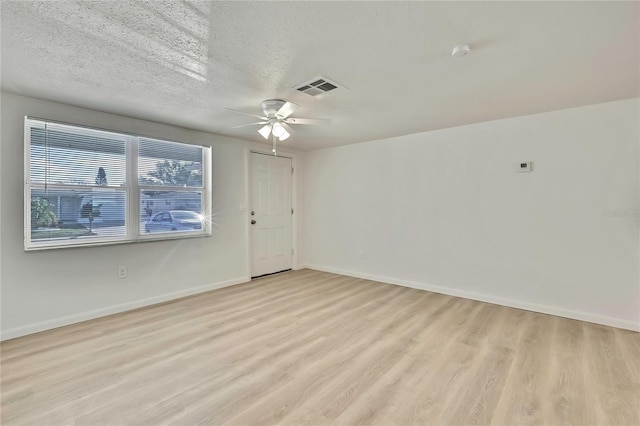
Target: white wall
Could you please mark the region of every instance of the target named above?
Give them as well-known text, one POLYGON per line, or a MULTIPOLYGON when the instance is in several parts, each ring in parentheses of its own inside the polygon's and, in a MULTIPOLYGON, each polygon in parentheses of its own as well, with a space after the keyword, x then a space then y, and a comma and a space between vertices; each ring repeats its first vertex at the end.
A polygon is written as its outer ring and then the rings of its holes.
MULTIPOLYGON (((249 280, 248 213, 239 209, 248 204, 248 149, 270 150, 266 146, 221 136, 8 94, 2 92, 1 107, 1 213, 0 240, 1 328, 3 339, 21 335, 236 283, 249 280), (25 115, 133 133, 164 139, 212 146, 213 163, 213 209, 215 225, 213 237, 181 240, 29 252, 23 251, 23 128, 25 115), (127 265, 128 277, 122 280, 117 279, 118 265, 127 265)), ((294 201, 301 187, 294 180, 294 201)))
POLYGON ((305 257, 309 267, 405 285, 611 325, 640 330, 639 231, 640 186, 639 181, 640 99, 632 99, 435 131, 305 153, 305 257), (519 161, 534 161, 534 172, 519 174, 512 171, 519 161), (607 217, 607 209, 629 210, 626 217, 607 217))
MULTIPOLYGON (((635 210, 640 208, 639 141, 640 100, 635 99, 503 120, 312 152, 295 156, 294 193, 298 234, 296 251, 312 267, 640 330, 639 253, 640 225, 638 216, 606 217, 605 209, 635 210), (522 160, 534 160, 534 173, 513 174, 513 165, 522 160)), ((225 137, 2 93, 0 156, 0 243, 1 329, 3 339, 247 280, 249 275, 248 220, 239 207, 248 203, 248 149, 265 147, 225 137), (23 119, 26 115, 213 146, 214 209, 218 223, 212 238, 29 252, 23 252, 23 119), (128 279, 117 280, 117 265, 128 265, 128 279)))

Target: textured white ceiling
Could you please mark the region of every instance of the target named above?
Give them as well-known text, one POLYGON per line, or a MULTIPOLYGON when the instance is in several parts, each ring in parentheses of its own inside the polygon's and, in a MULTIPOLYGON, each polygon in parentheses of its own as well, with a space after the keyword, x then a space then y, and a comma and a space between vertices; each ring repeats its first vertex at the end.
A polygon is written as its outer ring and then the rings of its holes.
POLYGON ((318 2, 2 1, 2 90, 15 93, 262 142, 255 128, 229 129, 235 125, 251 122, 251 118, 220 109, 224 106, 260 114, 260 101, 278 97, 301 105, 294 116, 332 119, 328 126, 297 126, 295 134, 281 145, 308 150, 545 111, 640 96, 640 2, 318 2), (321 74, 349 88, 315 98, 295 91, 292 87, 321 74), (473 52, 463 59, 449 55, 454 45, 469 42, 473 52))

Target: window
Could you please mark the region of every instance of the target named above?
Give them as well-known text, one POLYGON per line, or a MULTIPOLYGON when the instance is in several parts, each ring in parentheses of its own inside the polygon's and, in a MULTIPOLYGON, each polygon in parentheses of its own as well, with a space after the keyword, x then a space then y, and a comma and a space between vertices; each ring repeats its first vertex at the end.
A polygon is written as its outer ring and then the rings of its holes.
POLYGON ((211 235, 211 228, 207 218, 210 211, 210 148, 147 138, 138 136, 26 118, 25 123, 25 250, 40 249, 211 235))

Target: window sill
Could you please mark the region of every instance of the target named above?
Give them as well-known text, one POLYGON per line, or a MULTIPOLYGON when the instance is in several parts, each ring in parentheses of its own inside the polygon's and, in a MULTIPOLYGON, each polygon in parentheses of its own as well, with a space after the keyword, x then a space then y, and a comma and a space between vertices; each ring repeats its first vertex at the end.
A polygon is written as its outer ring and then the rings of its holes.
POLYGON ((24 251, 26 252, 58 249, 77 248, 85 248, 101 246, 128 244, 164 241, 180 240, 211 237, 213 233, 209 232, 196 233, 188 232, 172 232, 171 234, 155 235, 142 235, 134 240, 126 239, 106 240, 91 242, 83 241, 79 243, 70 242, 61 244, 59 243, 44 244, 40 245, 25 246, 24 251))

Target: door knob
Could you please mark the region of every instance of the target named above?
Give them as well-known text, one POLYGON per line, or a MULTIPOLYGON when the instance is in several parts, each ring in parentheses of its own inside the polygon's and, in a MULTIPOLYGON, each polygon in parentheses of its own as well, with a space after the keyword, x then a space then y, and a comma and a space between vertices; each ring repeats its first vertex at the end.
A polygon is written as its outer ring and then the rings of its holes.
POLYGON ((251 224, 253 225, 256 224, 256 220, 251 220, 251 224))
POLYGON ((251 211, 251 214, 252 216, 255 215, 255 211, 251 211))

